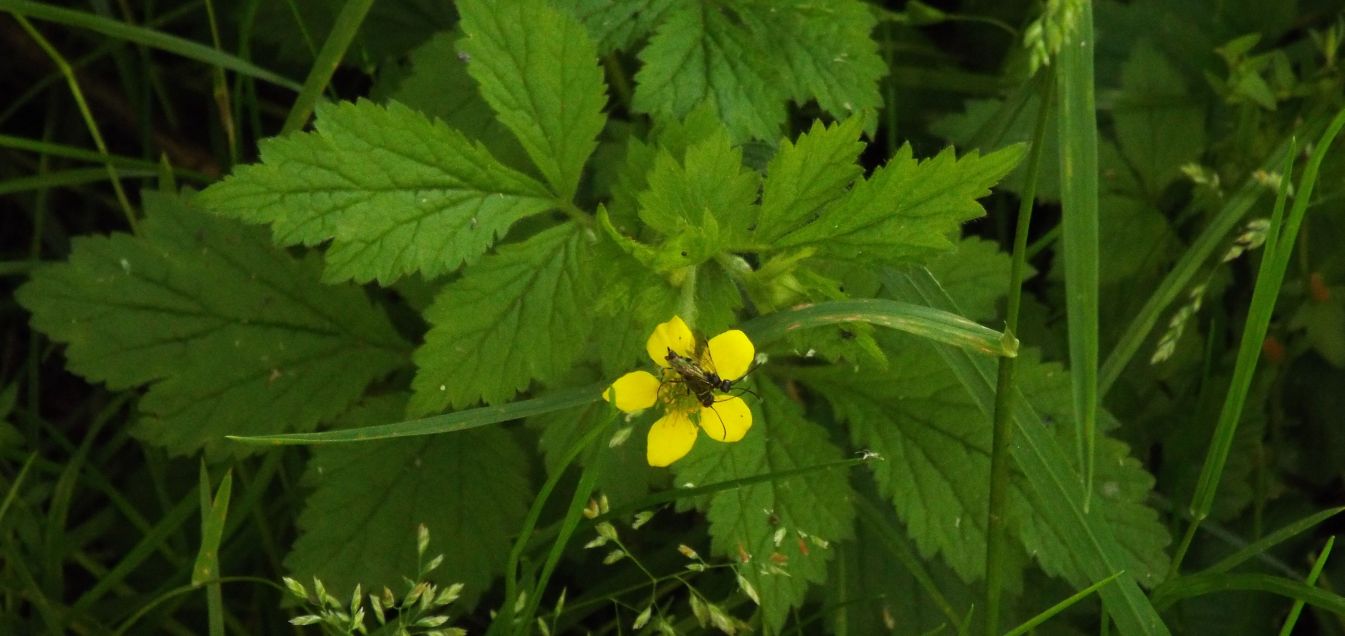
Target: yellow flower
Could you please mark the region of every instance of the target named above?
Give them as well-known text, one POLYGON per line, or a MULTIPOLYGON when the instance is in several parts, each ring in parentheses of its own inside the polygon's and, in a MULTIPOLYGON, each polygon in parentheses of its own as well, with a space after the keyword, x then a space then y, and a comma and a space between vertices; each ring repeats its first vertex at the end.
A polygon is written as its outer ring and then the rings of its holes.
POLYGON ((662 403, 665 414, 650 427, 647 442, 647 461, 651 466, 666 467, 690 452, 698 436, 697 425, 711 438, 723 442, 734 442, 743 438, 752 424, 751 410, 745 401, 736 396, 723 397, 724 389, 747 373, 755 356, 754 346, 741 330, 729 330, 714 337, 699 348, 695 337, 681 317, 675 316, 670 320, 657 326, 646 343, 646 352, 660 368, 661 377, 642 370, 625 374, 610 385, 602 397, 624 412, 634 413, 662 403))

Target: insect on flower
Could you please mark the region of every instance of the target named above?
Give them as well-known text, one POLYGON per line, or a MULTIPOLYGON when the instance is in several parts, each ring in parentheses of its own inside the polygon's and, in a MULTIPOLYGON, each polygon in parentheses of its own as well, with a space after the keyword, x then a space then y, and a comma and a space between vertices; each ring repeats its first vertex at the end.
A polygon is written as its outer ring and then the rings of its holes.
POLYGON ((751 409, 741 397, 727 393, 750 371, 755 357, 755 347, 741 330, 729 330, 703 342, 699 341, 680 317, 675 316, 670 320, 657 326, 646 343, 646 352, 661 369, 658 376, 645 371, 635 371, 625 374, 610 385, 603 397, 623 412, 634 413, 662 403, 665 414, 650 427, 647 443, 647 461, 652 466, 668 466, 690 452, 698 435, 697 424, 710 438, 723 442, 734 442, 743 438, 752 423, 751 409))

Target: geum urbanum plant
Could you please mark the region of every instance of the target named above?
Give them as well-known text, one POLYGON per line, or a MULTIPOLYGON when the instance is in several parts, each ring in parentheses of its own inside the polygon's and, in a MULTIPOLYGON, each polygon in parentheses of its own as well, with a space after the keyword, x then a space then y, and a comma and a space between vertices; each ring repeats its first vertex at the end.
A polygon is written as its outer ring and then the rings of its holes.
POLYGON ((748 372, 755 358, 755 349, 749 338, 740 330, 729 330, 703 343, 698 342, 691 330, 679 316, 657 326, 646 343, 646 352, 660 368, 660 377, 643 370, 632 371, 618 378, 602 396, 625 413, 638 413, 659 403, 666 413, 650 427, 645 448, 649 466, 666 467, 689 453, 698 437, 697 424, 713 439, 722 442, 740 441, 752 425, 751 410, 741 397, 731 395, 719 397, 748 372))
MULTIPOLYGON (((417 565, 406 538, 422 522, 449 546, 437 575, 464 584, 460 608, 471 608, 503 573, 510 590, 502 622, 536 611, 574 524, 533 541, 546 498, 534 498, 539 449, 551 491, 576 456, 582 465, 575 503, 600 490, 617 506, 642 506, 670 483, 699 485, 694 497, 675 493, 677 509, 705 514, 712 556, 735 562, 767 631, 778 631, 816 582, 839 607, 868 579, 906 575, 854 566, 887 562, 878 542, 852 540, 876 527, 856 523, 856 502, 882 498, 880 524, 966 584, 984 575, 988 407, 965 373, 925 338, 872 328, 875 323, 930 336, 945 328, 988 332, 975 353, 1000 352, 998 334, 971 321, 994 321, 1008 261, 990 242, 957 238, 961 224, 985 213, 977 201, 1019 162, 1021 147, 918 159, 908 144, 867 174, 858 162, 882 64, 871 39, 872 17, 859 2, 839 2, 825 15, 744 4, 737 23, 696 3, 678 5, 649 24, 631 110, 651 117, 610 126, 598 43, 610 51, 609 35, 542 0, 503 3, 459 2, 461 36, 437 36, 414 54, 408 74, 382 90, 387 100, 320 104, 313 129, 260 142, 260 159, 199 193, 146 192, 141 233, 75 239, 69 262, 42 269, 17 294, 38 328, 66 348, 71 370, 120 390, 147 384, 136 435, 175 454, 238 460, 272 447, 231 443, 229 435, 273 442, 360 441, 316 446, 307 461, 305 500, 285 566, 298 581, 318 576, 333 593, 395 585, 417 565), (570 452, 611 413, 599 396, 646 354, 660 373, 622 377, 606 395, 624 410, 662 402, 661 421, 629 443, 570 452), (775 41, 790 64, 733 65, 722 48, 734 28, 775 41), (816 101, 832 121, 780 138, 784 99, 816 101), (757 346, 777 356, 751 383, 758 397, 727 396, 707 375, 732 383, 746 373, 757 346), (845 468, 858 450, 887 460, 868 463, 876 489, 856 486, 845 468), (939 297, 910 291, 903 274, 924 268, 943 283, 939 297), (684 56, 699 50, 714 73, 686 82, 684 56), (536 438, 491 424, 523 416, 536 438), (831 46, 846 49, 824 68, 809 63, 831 46), (712 438, 734 443, 694 445, 697 424, 712 438), (700 348, 683 319, 714 338, 700 348), (528 564, 543 563, 542 574, 518 576, 528 564)), ((1026 349, 1019 368, 1032 458, 1009 491, 1009 532, 1044 571, 1076 584, 1127 571, 1111 588, 1125 591, 1165 570, 1167 533, 1144 502, 1153 482, 1120 442, 1099 436, 1096 515, 1072 514, 1068 456, 1073 426, 1040 426, 1072 419, 1065 374, 1026 349), (1114 538, 1100 523, 1127 528, 1114 538)), ((669 538, 669 545, 705 541, 699 531, 669 538)))

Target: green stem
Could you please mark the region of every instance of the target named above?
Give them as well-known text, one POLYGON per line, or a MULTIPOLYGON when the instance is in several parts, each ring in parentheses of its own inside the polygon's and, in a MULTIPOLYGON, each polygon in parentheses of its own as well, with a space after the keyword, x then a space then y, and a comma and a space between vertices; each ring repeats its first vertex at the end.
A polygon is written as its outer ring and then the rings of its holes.
POLYGON ((302 128, 313 111, 314 107, 343 58, 373 3, 373 0, 347 0, 337 18, 284 122, 282 133, 292 132, 302 128))
POLYGON ((499 617, 492 626, 491 632, 498 633, 496 625, 504 625, 507 634, 509 625, 514 621, 513 608, 518 598, 518 564, 535 530, 545 504, 568 468, 583 450, 591 446, 594 440, 607 429, 613 418, 609 417, 590 430, 568 450, 562 461, 540 490, 527 514, 521 531, 508 557, 505 572, 505 594, 499 617))
MULTIPOLYGON (((1004 556, 1009 548, 1006 515, 1012 461, 1010 456, 1013 428, 1012 422, 1015 366, 1016 357, 999 357, 994 408, 987 525, 986 572, 986 634, 990 636, 998 635, 1001 599, 1009 563, 1004 556)), ((1047 77, 1043 84, 1043 92, 1028 160, 1025 188, 1021 198, 1015 234, 1006 317, 1006 334, 1016 334, 1021 301, 1023 280, 1026 267, 1027 241, 1035 197, 1035 190, 1040 171, 1047 122, 1049 118, 1053 78, 1047 77)))
POLYGON ((126 218, 132 233, 138 233, 138 223, 133 209, 123 189, 117 169, 110 159, 110 153, 87 103, 71 66, 61 53, 21 14, 14 12, 13 17, 19 24, 49 56, 65 78, 88 131, 101 155, 109 158, 104 160, 104 165, 118 202, 126 218))

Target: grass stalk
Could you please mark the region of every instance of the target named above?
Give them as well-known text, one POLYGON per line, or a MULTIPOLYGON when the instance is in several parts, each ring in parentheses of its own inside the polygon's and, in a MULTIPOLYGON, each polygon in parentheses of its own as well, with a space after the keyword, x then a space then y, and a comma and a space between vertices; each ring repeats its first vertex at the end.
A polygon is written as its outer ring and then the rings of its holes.
POLYGON ((317 56, 304 83, 289 112, 282 128, 282 134, 299 130, 305 125, 322 93, 325 89, 348 49, 373 3, 373 0, 347 0, 337 17, 327 38, 317 56))
MULTIPOLYGON (((23 29, 49 56, 65 78, 90 135, 101 155, 110 155, 108 149, 77 80, 71 66, 65 58, 23 15, 15 13, 14 18, 23 29)), ((119 205, 125 216, 132 232, 138 234, 138 223, 134 211, 123 189, 117 169, 110 160, 104 160, 104 166, 119 205)))
MULTIPOLYGON (((1327 541, 1313 565, 1311 571, 1305 581, 1306 585, 1313 586, 1320 576, 1332 549, 1335 537, 1331 536, 1327 541)), ((1286 618, 1279 633, 1280 636, 1290 636, 1305 605, 1304 599, 1297 599, 1293 605, 1290 612, 1286 618)))
MULTIPOLYGON (((986 613, 986 635, 993 636, 999 633, 1000 607, 1008 565, 1004 556, 1008 548, 1008 535, 1005 511, 1007 504, 1012 461, 1010 454, 1013 426, 1015 357, 999 357, 994 406, 987 525, 985 609, 986 613)), ((1052 78, 1043 83, 1043 91, 1028 160, 1024 191, 1021 197, 1015 234, 1004 332, 1012 336, 1017 333, 1029 231, 1047 124, 1050 113, 1052 78)))

